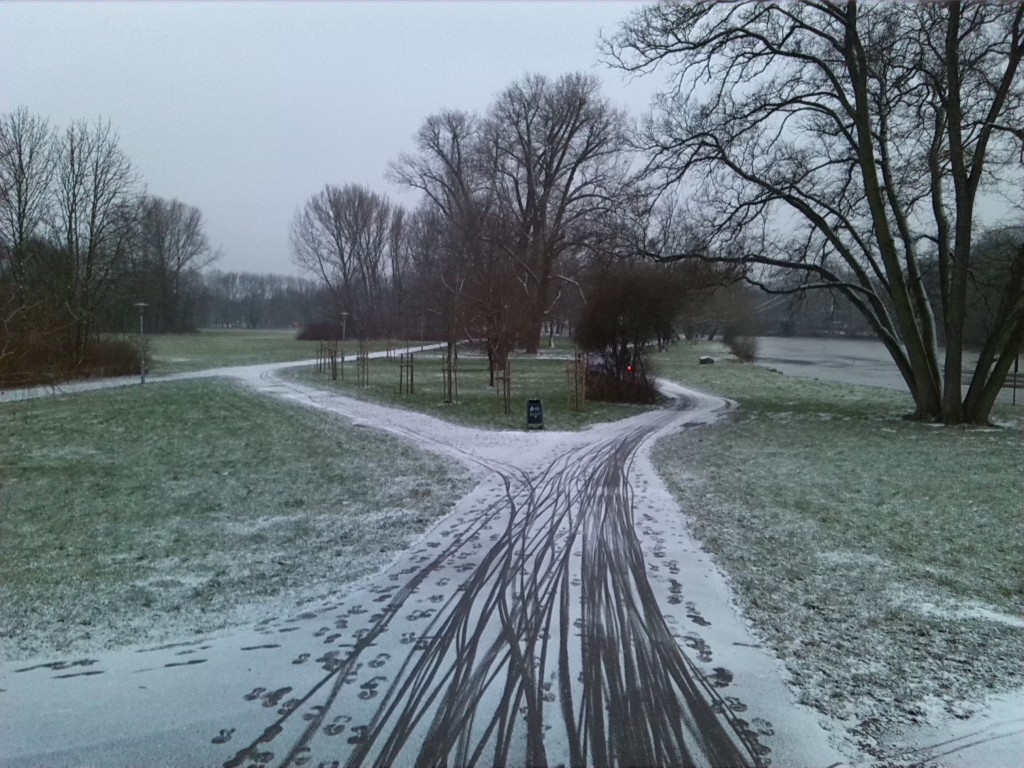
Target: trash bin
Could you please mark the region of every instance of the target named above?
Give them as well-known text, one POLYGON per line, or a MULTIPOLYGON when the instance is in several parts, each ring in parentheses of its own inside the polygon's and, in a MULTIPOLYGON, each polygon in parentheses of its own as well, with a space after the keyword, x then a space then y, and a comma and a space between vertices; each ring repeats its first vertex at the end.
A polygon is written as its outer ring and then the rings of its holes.
POLYGON ((543 405, 541 399, 529 399, 527 402, 527 428, 532 429, 543 429, 543 405))

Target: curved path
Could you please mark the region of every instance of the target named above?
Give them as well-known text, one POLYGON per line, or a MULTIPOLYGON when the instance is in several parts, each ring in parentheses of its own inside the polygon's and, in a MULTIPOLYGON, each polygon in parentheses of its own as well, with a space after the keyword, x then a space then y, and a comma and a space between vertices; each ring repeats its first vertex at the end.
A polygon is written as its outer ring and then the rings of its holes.
POLYGON ((575 434, 484 433, 285 382, 265 366, 233 370, 259 391, 360 420, 477 467, 482 483, 456 509, 387 571, 352 590, 342 602, 292 617, 269 618, 250 631, 86 659, 0 667, 0 765, 96 765, 322 766, 701 766, 834 765, 840 760, 812 718, 792 704, 773 664, 731 609, 727 585, 689 538, 682 519, 646 459, 651 443, 665 432, 713 421, 727 402, 675 388, 675 406, 575 434))

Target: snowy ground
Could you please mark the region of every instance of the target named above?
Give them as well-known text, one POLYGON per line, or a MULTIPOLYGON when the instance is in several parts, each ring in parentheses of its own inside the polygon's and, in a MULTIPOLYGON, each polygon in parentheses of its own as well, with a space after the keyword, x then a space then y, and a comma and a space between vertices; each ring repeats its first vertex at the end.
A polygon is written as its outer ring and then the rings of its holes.
POLYGON ((233 380, 220 378, 167 382, 0 406, 0 411, 0 565, 0 658, 11 659, 102 650, 132 643, 159 642, 257 621, 262 617, 326 595, 387 565, 472 488, 470 475, 454 460, 443 461, 400 440, 303 407, 284 405, 233 380))
POLYGON ((732 608, 727 584, 690 537, 677 508, 649 462, 648 447, 658 435, 712 420, 722 401, 689 396, 692 409, 657 411, 578 433, 496 433, 452 426, 430 417, 376 406, 275 379, 266 368, 235 373, 255 390, 378 428, 472 467, 482 483, 448 518, 390 568, 332 603, 292 617, 268 617, 254 629, 150 649, 7 665, 1 673, 0 763, 18 765, 104 764, 223 765, 300 763, 305 756, 405 765, 422 749, 456 763, 637 762, 658 764, 692 759, 696 764, 833 765, 841 759, 809 711, 794 704, 774 664, 732 608), (495 714, 464 726, 455 712, 495 714), (514 626, 518 642, 504 639, 514 626))
POLYGON ((785 665, 801 700, 819 710, 864 753, 887 765, 1016 765, 1024 762, 1024 721, 1020 718, 1024 664, 1021 543, 1024 532, 1019 478, 1020 428, 948 430, 901 420, 910 403, 905 396, 870 387, 808 382, 737 364, 698 367, 694 362, 675 371, 688 381, 736 397, 744 406, 718 427, 667 440, 656 448, 658 465, 689 516, 696 535, 729 574, 743 610, 785 665))
MULTIPOLYGON (((426 416, 358 402, 277 379, 265 365, 229 372, 257 391, 384 430, 418 446, 466 464, 482 484, 389 570, 341 595, 335 603, 294 616, 269 616, 253 630, 229 632, 164 648, 0 666, 0 765, 228 765, 233 756, 282 765, 281 743, 293 745, 285 759, 301 765, 313 755, 358 756, 373 722, 379 694, 390 700, 389 686, 409 678, 404 665, 396 672, 394 659, 412 663, 435 643, 404 645, 404 637, 436 637, 438 633, 404 625, 420 612, 437 628, 436 606, 456 606, 460 601, 439 582, 470 583, 478 569, 457 570, 455 561, 436 560, 436 552, 502 498, 517 498, 507 484, 521 472, 531 477, 560 461, 576 472, 595 445, 619 445, 638 429, 645 430, 627 461, 638 544, 643 554, 643 569, 629 573, 655 597, 656 608, 697 677, 707 683, 716 717, 745 724, 737 730, 772 751, 749 759, 751 765, 833 765, 842 760, 858 765, 872 762, 847 739, 847 723, 819 716, 792 701, 815 690, 815 680, 799 679, 804 689, 791 692, 783 682, 797 680, 767 653, 735 608, 730 584, 703 551, 649 458, 656 437, 713 420, 722 402, 675 390, 701 404, 686 417, 660 421, 658 412, 576 434, 506 432, 496 433, 453 426, 426 416), (360 608, 388 595, 394 604, 396 586, 418 580, 402 605, 414 611, 375 634, 383 619, 364 616, 360 608), (341 697, 322 701, 315 697, 337 683, 341 697), (380 644, 351 654, 369 634, 380 644), (95 709, 96 697, 121 705, 95 709), (339 659, 344 659, 346 674, 339 679, 339 659)), ((1010 693, 991 702, 968 720, 957 720, 939 700, 921 709, 921 725, 869 733, 872 751, 897 764, 1015 766, 1024 752, 1024 722, 1020 695, 1010 693)), ((537 728, 557 727, 566 699, 581 707, 578 687, 568 694, 555 683, 554 687, 537 686, 537 697, 554 696, 537 728)), ((552 758, 569 749, 573 738, 551 734, 544 737, 552 758)), ((516 748, 529 746, 531 727, 508 723, 516 748)), ((837 636, 825 635, 816 639, 835 662, 837 636)), ((484 540, 470 536, 461 541, 469 552, 484 540)), ((511 511, 503 507, 491 524, 500 527, 511 511)), ((512 587, 508 597, 514 606, 525 590, 512 587)), ((466 646, 455 645, 455 657, 466 654, 466 646)))

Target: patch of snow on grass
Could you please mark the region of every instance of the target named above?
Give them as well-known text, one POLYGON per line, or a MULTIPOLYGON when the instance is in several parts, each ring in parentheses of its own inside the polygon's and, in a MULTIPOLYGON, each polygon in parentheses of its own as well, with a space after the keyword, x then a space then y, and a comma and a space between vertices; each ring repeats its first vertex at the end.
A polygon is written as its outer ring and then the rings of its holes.
MULTIPOLYGON (((803 701, 842 723, 850 740, 860 751, 893 765, 913 764, 896 749, 905 728, 977 711, 992 693, 1014 689, 1024 681, 1024 570, 1019 545, 1023 534, 1019 487, 1020 433, 1008 430, 940 429, 899 419, 912 406, 903 395, 868 388, 800 381, 737 365, 697 367, 695 363, 677 367, 677 374, 705 389, 723 392, 742 403, 735 416, 712 430, 692 430, 671 438, 654 450, 658 468, 691 517, 695 535, 730 575, 744 613, 782 660, 803 701)), ((974 765, 1017 765, 1019 761, 974 765)))
POLYGON ((950 621, 986 621, 1024 630, 1024 618, 1003 613, 979 603, 970 601, 961 604, 954 601, 932 602, 923 596, 911 597, 906 594, 906 590, 901 590, 900 596, 892 600, 892 604, 902 609, 916 611, 925 616, 931 616, 950 621))
POLYGON ((0 408, 0 428, 8 437, 0 452, 8 467, 0 497, 0 655, 7 659, 98 650, 216 630, 291 611, 297 603, 327 596, 389 564, 421 532, 432 525, 468 487, 468 479, 452 460, 425 456, 401 442, 347 427, 344 422, 273 402, 225 382, 202 381, 164 384, 40 401, 12 403, 0 408))

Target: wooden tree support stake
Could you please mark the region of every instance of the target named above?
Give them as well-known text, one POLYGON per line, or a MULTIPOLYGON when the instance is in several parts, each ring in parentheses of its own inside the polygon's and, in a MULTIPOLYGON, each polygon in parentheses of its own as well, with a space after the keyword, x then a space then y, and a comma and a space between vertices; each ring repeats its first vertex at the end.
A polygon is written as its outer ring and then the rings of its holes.
POLYGON ((509 360, 505 360, 505 367, 495 374, 495 388, 497 396, 498 411, 507 415, 511 413, 511 376, 510 371, 511 365, 509 360))
POLYGON ((577 350, 573 361, 566 364, 567 384, 567 409, 572 412, 582 412, 586 410, 586 375, 587 365, 586 356, 577 350))
POLYGON ((414 395, 414 362, 413 353, 400 353, 399 358, 399 369, 400 373, 399 382, 399 395, 414 395))
POLYGON ((442 369, 442 376, 444 392, 444 402, 448 404, 458 403, 458 356, 457 345, 452 342, 449 342, 442 369))
POLYGON ((369 387, 369 364, 368 347, 365 340, 360 340, 357 357, 357 385, 363 387, 369 387))

